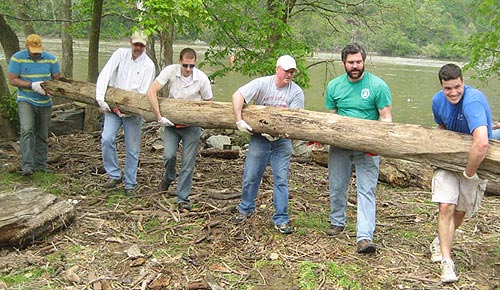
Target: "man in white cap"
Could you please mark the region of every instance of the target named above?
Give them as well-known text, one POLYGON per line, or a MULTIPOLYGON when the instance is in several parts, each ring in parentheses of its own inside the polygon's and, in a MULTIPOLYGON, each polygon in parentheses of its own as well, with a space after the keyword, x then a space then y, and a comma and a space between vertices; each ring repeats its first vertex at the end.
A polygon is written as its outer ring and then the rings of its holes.
POLYGON ((125 195, 130 196, 134 196, 137 183, 136 178, 140 150, 142 127, 143 120, 141 116, 129 115, 124 115, 116 108, 111 109, 105 100, 105 96, 108 85, 117 88, 132 91, 138 93, 145 94, 155 77, 155 67, 153 62, 147 55, 145 51, 145 47, 147 43, 147 37, 141 32, 138 31, 133 33, 130 39, 130 48, 118 48, 110 58, 100 73, 96 85, 96 99, 99 106, 104 112, 105 116, 101 143, 103 164, 109 178, 103 185, 104 188, 110 189, 114 188, 124 180, 125 195), (123 126, 126 151, 125 166, 123 179, 116 148, 116 140, 118 131, 123 126))
POLYGON ((14 54, 10 61, 8 69, 8 77, 11 85, 18 87, 16 102, 18 106, 18 111, 20 123, 20 143, 22 159, 21 175, 30 176, 36 171, 51 172, 47 167, 48 151, 48 139, 52 109, 52 101, 50 97, 40 85, 45 81, 59 78, 60 74, 60 68, 57 59, 54 55, 43 50, 41 37, 36 34, 31 34, 26 39, 26 50, 22 50, 14 54))
POLYGON ((288 183, 289 164, 293 149, 291 140, 279 137, 274 137, 267 134, 254 133, 252 128, 243 119, 243 106, 251 101, 258 105, 297 109, 304 108, 304 92, 293 80, 297 67, 294 58, 289 55, 284 55, 278 58, 275 69, 276 74, 255 79, 238 89, 232 96, 233 107, 237 126, 240 131, 252 133, 248 153, 246 157, 243 177, 242 198, 238 206, 238 213, 235 219, 235 223, 241 223, 251 216, 255 210, 255 202, 262 177, 267 164, 270 163, 273 174, 274 183, 273 200, 274 207, 273 222, 277 230, 283 234, 291 234, 292 230, 289 224, 288 205, 289 194, 288 183))

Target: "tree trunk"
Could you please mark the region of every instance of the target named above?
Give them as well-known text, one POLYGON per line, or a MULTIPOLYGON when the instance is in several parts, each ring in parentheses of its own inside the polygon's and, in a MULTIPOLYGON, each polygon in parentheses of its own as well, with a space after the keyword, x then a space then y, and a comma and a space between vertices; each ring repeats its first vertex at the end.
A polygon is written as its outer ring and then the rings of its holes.
POLYGON ((63 0, 62 11, 63 17, 66 21, 62 22, 62 61, 61 76, 68 78, 73 78, 73 39, 72 34, 70 31, 71 27, 72 11, 72 0, 63 0))
POLYGON ((17 36, 10 26, 5 20, 3 16, 0 13, 0 43, 3 48, 6 61, 7 65, 10 61, 10 59, 13 54, 20 50, 19 41, 17 36))
MULTIPOLYGON (((369 152, 391 158, 402 159, 455 171, 464 171, 467 162, 469 150, 472 143, 472 136, 449 131, 409 124, 391 123, 345 117, 335 114, 303 110, 250 105, 244 108, 243 113, 244 120, 256 131, 292 139, 313 141, 353 150, 369 152)), ((159 101, 161 113, 175 123, 199 126, 206 128, 236 128, 231 103, 219 102, 191 101, 162 98, 159 101)), ((155 120, 146 95, 109 87, 107 91, 106 100, 112 107, 117 106, 123 112, 141 115, 147 120, 155 120)), ((51 80, 43 83, 43 87, 53 95, 64 96, 73 100, 96 105, 94 98, 95 84, 69 80, 51 80)), ((487 154, 479 169, 479 176, 492 180, 497 180, 500 173, 500 141, 491 141, 487 154)))
POLYGON ((76 216, 73 205, 65 201, 58 201, 55 195, 47 194, 40 190, 35 188, 26 188, 18 191, 5 193, 0 193, 0 203, 2 206, 2 211, 0 211, 0 246, 12 246, 18 248, 28 246, 35 242, 39 241, 60 229, 66 227, 72 223, 76 216))
MULTIPOLYGON (((174 26, 170 25, 168 30, 165 32, 160 32, 160 37, 161 43, 163 50, 163 54, 162 61, 163 65, 160 67, 162 68, 168 65, 173 64, 174 60, 173 55, 173 46, 174 30, 174 26)), ((160 90, 159 95, 162 96, 168 96, 169 92, 167 86, 165 86, 160 90)), ((157 72, 159 74, 161 70, 157 72)))
MULTIPOLYGON (((103 4, 103 0, 96 0, 92 2, 94 3, 92 18, 89 46, 88 73, 87 80, 92 83, 96 83, 98 76, 99 63, 98 62, 98 55, 99 45, 100 29, 102 14, 103 4)), ((98 129, 97 122, 99 113, 98 109, 94 106, 86 106, 85 110, 84 131, 89 132, 94 131, 98 129)))
POLYGON ((97 81, 99 67, 98 58, 100 32, 100 30, 103 6, 103 0, 94 0, 93 3, 93 7, 92 20, 90 30, 89 48, 88 59, 88 70, 87 81, 93 83, 97 81))

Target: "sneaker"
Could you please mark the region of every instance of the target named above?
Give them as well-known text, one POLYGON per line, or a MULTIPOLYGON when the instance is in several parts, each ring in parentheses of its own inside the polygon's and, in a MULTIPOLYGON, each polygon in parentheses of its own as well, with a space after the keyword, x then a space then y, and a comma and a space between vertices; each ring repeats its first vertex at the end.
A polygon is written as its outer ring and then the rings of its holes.
POLYGON ((454 262, 450 259, 443 259, 441 262, 441 282, 446 283, 450 283, 458 281, 458 279, 455 273, 455 269, 454 262))
POLYGON ((123 181, 122 180, 121 178, 119 179, 113 179, 111 178, 103 184, 103 187, 106 188, 110 189, 114 188, 119 184, 123 181))
POLYGON ((186 202, 181 202, 176 205, 178 205, 178 209, 181 211, 191 211, 191 209, 192 209, 190 204, 186 202))
POLYGON ((432 242, 430 245, 431 259, 432 262, 441 262, 442 260, 442 256, 441 252, 440 245, 439 237, 436 237, 432 242))
POLYGON ((235 224, 237 224, 241 223, 247 219, 251 217, 252 213, 248 214, 243 214, 245 213, 238 212, 238 213, 234 220, 235 224))
POLYGON ((129 189, 125 189, 125 195, 129 197, 135 197, 136 195, 135 189, 133 188, 127 188, 129 189))
POLYGON ((284 224, 275 225, 275 229, 279 231, 282 234, 291 234, 292 232, 292 230, 288 223, 282 223, 284 224))
POLYGON ((329 225, 331 226, 327 229, 326 234, 329 236, 335 236, 344 231, 345 227, 343 226, 329 225))
POLYGON ((34 171, 33 173, 33 169, 29 168, 25 168, 17 172, 19 173, 23 176, 29 176, 33 175, 34 171))
POLYGON ((370 253, 374 253, 376 250, 376 246, 371 241, 367 239, 364 239, 357 242, 357 253, 361 253, 365 254, 370 253))

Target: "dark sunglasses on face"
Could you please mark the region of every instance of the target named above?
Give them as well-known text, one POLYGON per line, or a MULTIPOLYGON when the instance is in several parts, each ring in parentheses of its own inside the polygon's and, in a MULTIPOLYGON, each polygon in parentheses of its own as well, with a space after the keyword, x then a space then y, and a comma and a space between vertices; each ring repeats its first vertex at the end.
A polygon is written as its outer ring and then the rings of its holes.
POLYGON ((194 68, 195 66, 195 64, 183 64, 181 65, 185 68, 189 68, 187 67, 191 68, 194 68))

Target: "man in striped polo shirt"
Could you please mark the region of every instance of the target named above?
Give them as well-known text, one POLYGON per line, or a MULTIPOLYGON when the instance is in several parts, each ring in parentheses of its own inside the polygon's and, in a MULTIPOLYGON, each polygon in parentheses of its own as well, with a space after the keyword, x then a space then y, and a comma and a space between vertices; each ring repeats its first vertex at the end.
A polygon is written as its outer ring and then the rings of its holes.
POLYGON ((20 122, 20 140, 22 160, 22 167, 21 174, 27 176, 31 175, 36 171, 42 171, 47 172, 48 140, 49 131, 52 109, 52 103, 51 96, 46 94, 40 84, 44 81, 60 78, 60 68, 57 59, 54 55, 43 50, 41 36, 34 34, 30 34, 26 39, 26 50, 22 50, 14 54, 11 58, 8 69, 9 84, 18 87, 17 97, 18 111, 20 122))

